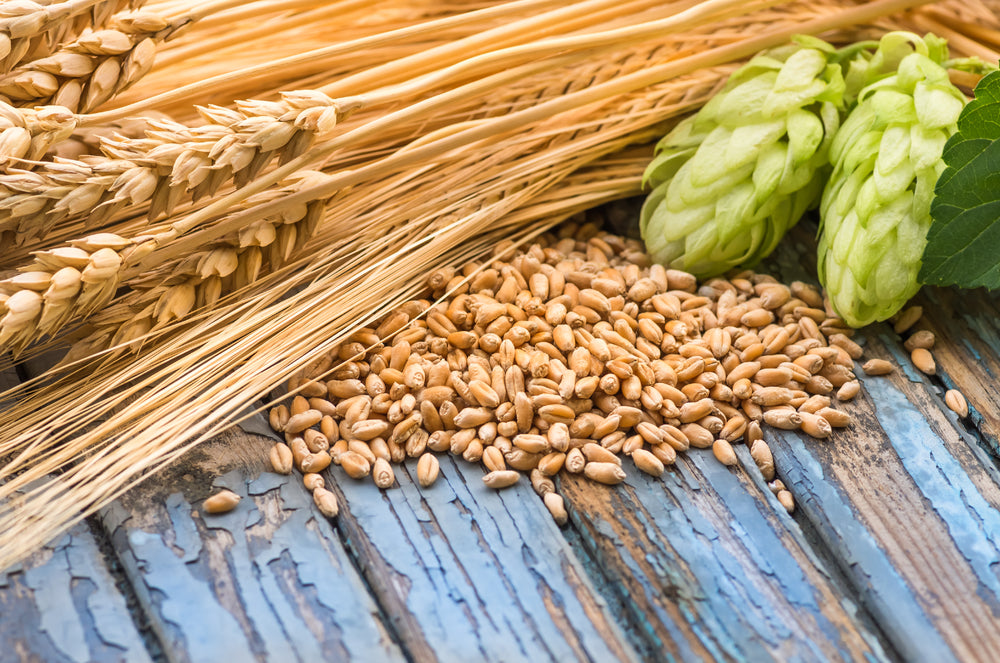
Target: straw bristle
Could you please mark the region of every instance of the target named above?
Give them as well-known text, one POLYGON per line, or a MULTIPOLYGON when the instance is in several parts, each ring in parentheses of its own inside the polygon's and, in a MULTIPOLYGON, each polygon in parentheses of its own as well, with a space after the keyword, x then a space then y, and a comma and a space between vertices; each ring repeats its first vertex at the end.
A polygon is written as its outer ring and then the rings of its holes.
MULTIPOLYGON (((26 489, 15 507, 0 505, 0 569, 196 445, 237 422, 241 412, 354 333, 425 290, 425 273, 441 265, 488 258, 499 242, 526 242, 572 215, 606 201, 635 194, 654 142, 675 119, 704 101, 737 62, 804 29, 839 43, 873 33, 872 24, 901 27, 930 14, 884 17, 923 4, 917 0, 762 2, 726 0, 692 3, 590 0, 567 9, 565 3, 524 0, 521 14, 497 21, 495 7, 480 9, 482 20, 446 23, 461 13, 430 19, 464 33, 424 51, 410 49, 426 17, 413 18, 415 29, 377 46, 368 34, 337 52, 353 56, 365 49, 384 49, 357 65, 326 81, 309 68, 301 81, 287 71, 273 72, 283 89, 313 89, 324 94, 320 108, 335 109, 336 131, 321 123, 302 134, 313 150, 264 141, 267 130, 289 134, 303 111, 289 100, 241 103, 234 108, 205 105, 196 85, 185 100, 193 118, 197 105, 205 126, 156 119, 143 139, 104 140, 102 157, 54 161, 2 176, 1 227, 36 254, 0 289, 0 345, 16 351, 91 312, 93 317, 54 344, 74 342, 72 353, 45 378, 6 395, 22 400, 0 416, 0 456, 10 459, 0 472, 0 502, 26 489), (78 208, 64 209, 74 192, 90 185, 94 198, 78 208), (410 54, 394 62, 384 57, 394 44, 410 54), (181 194, 201 199, 174 213, 181 194), (201 159, 193 168, 176 166, 181 157, 201 159), (358 111, 341 124, 344 107, 358 111)), ((996 2, 937 3, 936 12, 955 9, 962 20, 997 30, 996 2)), ((275 99, 280 92, 256 76, 243 98, 275 99)), ((330 41, 361 30, 336 16, 329 19, 330 41)), ((163 101, 173 111, 181 102, 169 94, 163 101)))

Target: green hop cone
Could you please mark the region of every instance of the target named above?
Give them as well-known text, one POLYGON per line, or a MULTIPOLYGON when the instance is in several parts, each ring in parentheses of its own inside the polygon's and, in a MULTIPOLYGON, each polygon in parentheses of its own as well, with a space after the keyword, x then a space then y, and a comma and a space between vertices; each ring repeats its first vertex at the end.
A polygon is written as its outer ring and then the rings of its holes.
POLYGON ((762 53, 734 73, 723 88, 698 113, 680 123, 657 144, 656 155, 644 173, 644 184, 652 187, 640 214, 640 229, 648 251, 657 262, 688 271, 702 278, 717 275, 735 267, 751 267, 771 252, 788 229, 796 223, 806 210, 818 203, 828 170, 827 150, 840 123, 851 83, 865 71, 868 54, 864 44, 839 51, 814 37, 799 37, 793 44, 762 53))
POLYGON ((952 85, 943 63, 948 52, 944 41, 932 35, 922 38, 911 33, 896 32, 885 35, 870 63, 869 81, 833 141, 829 156, 835 168, 824 190, 820 208, 821 223, 818 250, 818 274, 836 311, 849 325, 857 327, 891 317, 919 290, 917 277, 931 219, 930 208, 937 179, 944 168, 941 156, 946 141, 956 130, 957 119, 966 101, 962 92, 952 85))

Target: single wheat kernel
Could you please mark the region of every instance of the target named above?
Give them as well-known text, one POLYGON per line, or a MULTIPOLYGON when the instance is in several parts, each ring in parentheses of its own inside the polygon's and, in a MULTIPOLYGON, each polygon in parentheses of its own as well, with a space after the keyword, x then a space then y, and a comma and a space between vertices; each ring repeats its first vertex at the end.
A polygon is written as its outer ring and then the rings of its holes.
POLYGON ((871 359, 863 364, 862 369, 866 374, 875 376, 880 375, 885 375, 890 373, 894 370, 892 365, 889 361, 881 359, 871 359))
POLYGON ((604 463, 611 463, 620 466, 622 462, 619 456, 603 446, 595 443, 587 443, 581 449, 588 463, 593 463, 597 462, 604 463))
POLYGON ((317 424, 319 424, 323 416, 318 410, 309 409, 304 412, 290 416, 284 427, 284 432, 290 434, 297 434, 317 424))
POLYGON ((276 473, 283 474, 290 474, 293 468, 294 460, 292 452, 288 445, 278 442, 273 445, 270 451, 269 458, 272 468, 276 473))
POLYGON ((921 306, 910 306, 894 316, 893 329, 898 334, 902 334, 913 326, 922 316, 923 311, 921 306))
POLYGON ((934 375, 936 372, 936 364, 932 355, 928 349, 919 347, 913 349, 911 353, 911 360, 918 370, 928 375, 934 375))
POLYGON ((776 496, 780 504, 785 508, 788 513, 792 513, 795 508, 794 498, 790 492, 786 490, 779 490, 776 496))
POLYGON ((370 474, 371 470, 371 463, 362 455, 354 451, 348 451, 340 455, 340 465, 348 476, 355 479, 360 479, 370 474))
POLYGON ((801 430, 812 437, 819 439, 824 439, 829 437, 832 433, 832 428, 830 423, 827 419, 820 415, 806 412, 800 412, 801 423, 800 426, 801 430))
POLYGON ((626 476, 625 472, 618 464, 611 462, 587 462, 583 469, 584 474, 589 478, 600 483, 611 485, 619 484, 625 480, 626 476))
POLYGON ((329 490, 323 487, 318 487, 313 490, 313 496, 314 502, 322 514, 328 518, 335 518, 339 512, 339 506, 335 494, 329 490))
POLYGON ((568 520, 568 516, 562 496, 554 492, 548 492, 543 495, 543 500, 546 507, 552 516, 555 522, 560 526, 565 525, 568 520))
POLYGON ((727 466, 733 466, 737 464, 738 460, 735 451, 730 443, 723 439, 716 439, 712 445, 713 454, 720 463, 727 466))
POLYGON ((964 418, 968 416, 969 412, 968 404, 963 394, 959 391, 955 389, 949 389, 945 395, 945 402, 948 407, 956 413, 959 417, 964 418))
POLYGON ((382 490, 390 488, 395 482, 395 478, 393 469, 389 462, 383 458, 377 458, 372 469, 372 475, 375 485, 382 490))
POLYGON ((513 470, 500 470, 498 471, 493 471, 485 475, 482 480, 489 488, 499 489, 508 487, 513 485, 519 481, 521 474, 513 470))
POLYGON ((788 430, 794 430, 800 428, 802 421, 802 415, 793 409, 776 409, 768 410, 763 413, 763 418, 764 422, 773 427, 788 430))
POLYGON ((750 453, 757 466, 761 472, 761 474, 765 481, 773 481, 775 472, 774 461, 770 448, 763 439, 756 439, 751 445, 750 453))
POLYGON ((321 488, 325 486, 325 482, 322 476, 316 473, 307 473, 303 475, 303 484, 308 490, 312 491, 317 488, 321 488))
POLYGON ((300 469, 305 473, 316 473, 320 472, 328 467, 332 461, 330 454, 325 451, 321 451, 317 453, 311 453, 304 457, 300 464, 300 469))
POLYGON ((852 418, 850 414, 841 410, 837 410, 831 407, 823 407, 814 413, 823 418, 833 427, 846 427, 852 422, 852 418))
POLYGON ((576 474, 582 473, 587 462, 586 458, 580 448, 571 448, 567 454, 567 457, 564 466, 569 473, 576 474))
POLYGON ((839 401, 848 401, 854 399, 860 391, 861 384, 856 380, 852 380, 845 383, 837 390, 836 397, 839 401))
POLYGON ((227 489, 224 489, 206 499, 203 503, 203 510, 209 514, 219 514, 231 511, 235 508, 241 499, 239 495, 227 489))
POLYGON ((530 480, 533 488, 537 494, 544 497, 544 494, 555 491, 555 486, 552 480, 537 469, 530 470, 530 480))
POLYGON ((439 475, 439 462, 436 456, 432 453, 428 452, 419 457, 417 468, 417 475, 419 484, 425 488, 431 486, 437 479, 439 475))
POLYGON ((904 347, 909 351, 919 348, 931 349, 934 345, 936 339, 934 333, 928 330, 918 330, 911 335, 904 343, 904 347))
POLYGON ((566 457, 566 453, 560 452, 552 452, 542 457, 539 461, 537 469, 547 476, 555 476, 561 470, 565 463, 566 457))

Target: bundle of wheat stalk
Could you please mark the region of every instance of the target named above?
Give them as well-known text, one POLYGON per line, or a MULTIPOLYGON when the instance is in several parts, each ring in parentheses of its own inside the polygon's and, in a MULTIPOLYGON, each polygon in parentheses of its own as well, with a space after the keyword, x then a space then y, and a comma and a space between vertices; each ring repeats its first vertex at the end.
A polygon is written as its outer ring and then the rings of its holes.
POLYGON ((936 31, 950 38, 956 53, 997 60, 997 1, 935 2, 920 0, 781 2, 770 0, 602 0, 430 1, 294 0, 147 3, 137 14, 116 2, 69 0, 0 13, 0 51, 6 52, 0 88, 0 271, 0 347, 18 361, 55 348, 70 348, 65 358, 46 374, 0 396, 9 405, 0 415, 0 569, 6 566, 210 437, 239 421, 253 404, 352 334, 420 291, 428 269, 486 254, 501 238, 524 242, 578 211, 637 193, 654 142, 678 117, 702 104, 739 62, 798 33, 818 34, 837 43, 867 38, 894 27, 936 31))

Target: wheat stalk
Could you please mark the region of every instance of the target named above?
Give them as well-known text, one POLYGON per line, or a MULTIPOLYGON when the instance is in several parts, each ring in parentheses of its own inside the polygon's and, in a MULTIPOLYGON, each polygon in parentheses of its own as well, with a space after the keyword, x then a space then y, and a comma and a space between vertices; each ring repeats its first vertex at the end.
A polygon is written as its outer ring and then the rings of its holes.
MULTIPOLYGON (((312 136, 312 132, 294 132, 297 125, 323 132, 334 123, 345 105, 364 106, 360 101, 337 104, 321 93, 295 93, 285 95, 286 108, 261 102, 244 102, 244 110, 252 109, 250 117, 264 121, 250 123, 248 115, 222 109, 205 109, 201 112, 216 123, 209 126, 209 136, 215 140, 201 142, 201 151, 185 126, 169 124, 154 125, 149 134, 163 161, 153 161, 154 149, 140 144, 145 158, 135 155, 136 143, 118 146, 105 144, 104 151, 123 158, 103 165, 100 175, 86 178, 70 197, 56 180, 45 190, 47 173, 15 173, 6 177, 6 182, 18 177, 30 180, 35 193, 24 193, 8 198, 6 228, 22 233, 45 227, 35 220, 14 219, 13 214, 24 209, 50 223, 77 208, 96 218, 126 203, 137 204, 152 198, 151 217, 173 205, 172 194, 202 187, 212 193, 233 172, 238 180, 245 171, 251 178, 278 148, 286 149, 295 135, 312 136), (235 129, 218 137, 218 127, 235 129), (105 202, 94 198, 110 193, 113 197, 105 202), (152 166, 132 165, 141 160, 154 162, 152 166), (80 201, 84 193, 91 199, 80 201)), ((18 352, 42 334, 55 332, 69 317, 85 316, 103 306, 134 264, 199 223, 188 219, 184 225, 174 224, 164 232, 153 231, 129 242, 118 237, 80 240, 63 251, 41 252, 25 273, 0 282, 6 300, 0 300, 0 344, 18 352)), ((552 66, 545 61, 506 70, 470 85, 476 91, 552 66)), ((710 9, 682 13, 655 26, 678 29, 704 19, 705 13, 733 8, 734 1, 711 3, 710 9)), ((454 67, 443 73, 426 74, 410 83, 410 88, 428 88, 455 75, 454 67)), ((466 85, 436 97, 429 111, 470 93, 466 85)), ((192 289, 178 286, 170 295, 185 302, 192 289)), ((304 164, 302 158, 292 159, 282 175, 289 175, 304 164)), ((511 61, 510 51, 500 50, 492 59, 504 65, 511 61)), ((567 41, 558 39, 556 45, 534 50, 563 52, 567 41)), ((86 170, 77 164, 59 163, 77 177, 86 170)), ((614 43, 606 33, 597 33, 588 43, 614 43)), ((332 196, 340 187, 325 187, 326 192, 302 203, 332 196)), ((652 31, 648 24, 638 29, 642 36, 652 31)), ((279 179, 272 174, 259 190, 279 179)), ((551 61, 560 65, 570 62, 564 56, 551 61)), ((482 61, 473 60, 471 69, 482 68, 482 61)), ((382 90, 378 103, 393 94, 382 90)), ((223 220, 227 232, 237 229, 223 220)), ((463 76, 470 67, 459 64, 463 76)), ((175 310, 172 305, 157 312, 175 310)))
POLYGON ((235 0, 216 0, 172 16, 150 11, 133 11, 111 16, 105 29, 86 28, 74 41, 63 45, 56 51, 12 69, 0 78, 0 93, 16 106, 30 106, 46 104, 61 106, 73 112, 87 112, 95 109, 135 83, 152 68, 158 45, 173 38, 176 34, 209 15, 243 4, 235 0))

